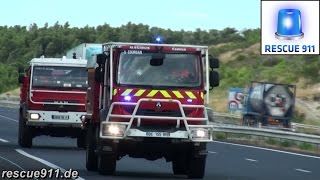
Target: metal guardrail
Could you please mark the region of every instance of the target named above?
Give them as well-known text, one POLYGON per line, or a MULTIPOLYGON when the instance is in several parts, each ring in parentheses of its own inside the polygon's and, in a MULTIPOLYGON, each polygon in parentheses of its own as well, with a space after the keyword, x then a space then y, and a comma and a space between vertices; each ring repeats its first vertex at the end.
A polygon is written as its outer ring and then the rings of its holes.
POLYGON ((19 101, 12 101, 0 100, 0 106, 12 108, 19 108, 19 101))
POLYGON ((12 108, 18 108, 19 106, 20 97, 18 96, 5 95, 1 95, 0 98, 0 106, 12 108))
POLYGON ((239 119, 243 117, 239 114, 224 113, 214 112, 213 112, 213 115, 216 116, 223 117, 227 117, 239 119))
POLYGON ((231 125, 216 123, 211 123, 213 127, 213 131, 216 132, 232 133, 237 134, 241 134, 252 135, 268 137, 283 139, 292 140, 310 143, 319 144, 320 144, 320 136, 316 135, 301 133, 299 133, 287 131, 272 129, 268 129, 252 127, 243 126, 231 125))
MULTIPOLYGON (((225 123, 224 121, 221 121, 221 119, 226 118, 240 119, 242 118, 241 114, 222 113, 216 112, 212 112, 212 113, 214 117, 214 122, 223 123, 225 123)), ((320 126, 311 125, 298 123, 291 123, 294 128, 301 128, 308 129, 319 130, 320 132, 320 126)), ((237 125, 241 124, 240 123, 240 121, 233 121, 232 123, 237 125)), ((226 123, 228 124, 232 124, 228 122, 227 122, 226 123)), ((269 127, 265 127, 263 128, 267 128, 269 127)))
POLYGON ((214 120, 210 122, 213 126, 213 132, 219 132, 239 134, 253 135, 260 136, 276 138, 283 139, 292 140, 311 143, 320 144, 320 126, 308 125, 309 124, 292 123, 292 129, 284 128, 279 128, 260 126, 262 127, 255 127, 241 126, 240 121, 242 117, 241 114, 222 113, 214 112, 211 108, 213 119, 214 120), (310 131, 312 130, 313 134, 308 134, 311 132, 305 133, 304 129, 310 131))
POLYGON ((320 130, 320 126, 311 125, 298 123, 292 123, 292 126, 300 128, 305 128, 317 130, 320 130))

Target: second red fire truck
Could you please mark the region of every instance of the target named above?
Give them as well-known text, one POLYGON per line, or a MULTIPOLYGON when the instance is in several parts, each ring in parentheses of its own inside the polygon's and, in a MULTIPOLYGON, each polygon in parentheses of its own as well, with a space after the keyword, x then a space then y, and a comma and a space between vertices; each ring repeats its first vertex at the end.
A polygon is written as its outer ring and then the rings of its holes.
POLYGON ((19 129, 18 142, 21 147, 31 147, 34 137, 42 135, 46 135, 58 137, 68 137, 77 138, 77 146, 83 148, 85 144, 85 131, 82 127, 82 118, 85 114, 85 102, 86 92, 88 85, 86 67, 87 61, 82 59, 52 58, 46 58, 42 57, 32 59, 26 73, 20 70, 19 81, 21 85, 19 117, 19 129))

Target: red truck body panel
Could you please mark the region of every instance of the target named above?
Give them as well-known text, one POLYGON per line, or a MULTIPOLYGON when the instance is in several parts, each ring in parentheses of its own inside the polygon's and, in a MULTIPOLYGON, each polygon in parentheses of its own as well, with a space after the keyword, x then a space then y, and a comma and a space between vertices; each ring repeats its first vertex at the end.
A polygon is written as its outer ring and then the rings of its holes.
MULTIPOLYGON (((30 110, 49 110, 53 111, 57 110, 62 111, 62 110, 69 111, 85 111, 85 107, 84 105, 78 106, 70 105, 66 106, 56 105, 46 105, 34 103, 33 102, 42 102, 49 103, 59 102, 76 103, 85 104, 85 91, 72 90, 76 93, 64 93, 63 91, 59 92, 32 92, 32 95, 33 94, 31 98, 32 102, 28 100, 28 105, 30 110)), ((43 90, 51 90, 49 89, 40 89, 43 90)), ((35 90, 40 90, 38 89, 32 89, 35 90)))

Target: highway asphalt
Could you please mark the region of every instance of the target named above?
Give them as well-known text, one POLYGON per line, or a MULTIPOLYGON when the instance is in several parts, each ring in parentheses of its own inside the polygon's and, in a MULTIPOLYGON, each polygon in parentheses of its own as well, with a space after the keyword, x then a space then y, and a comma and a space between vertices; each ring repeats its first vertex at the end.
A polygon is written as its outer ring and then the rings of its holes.
MULTIPOLYGON (((141 159, 135 159, 126 157, 117 162, 117 172, 115 176, 102 176, 95 172, 90 172, 85 169, 85 151, 76 148, 76 140, 69 138, 56 138, 45 136, 36 137, 33 141, 34 145, 32 148, 22 148, 17 145, 18 123, 18 110, 10 108, 0 107, 0 170, 1 174, 5 170, 40 170, 43 168, 60 168, 62 171, 71 169, 79 171, 80 179, 94 180, 97 179, 150 179, 154 180, 161 179, 186 179, 186 176, 174 176, 171 169, 171 163, 166 163, 164 159, 155 161, 149 161, 141 159)), ((258 180, 262 179, 271 180, 282 180, 286 179, 295 180, 320 180, 320 157, 306 155, 280 151, 243 145, 220 142, 214 142, 208 145, 209 154, 207 160, 206 173, 204 179, 210 180, 215 179, 220 180, 258 180)))

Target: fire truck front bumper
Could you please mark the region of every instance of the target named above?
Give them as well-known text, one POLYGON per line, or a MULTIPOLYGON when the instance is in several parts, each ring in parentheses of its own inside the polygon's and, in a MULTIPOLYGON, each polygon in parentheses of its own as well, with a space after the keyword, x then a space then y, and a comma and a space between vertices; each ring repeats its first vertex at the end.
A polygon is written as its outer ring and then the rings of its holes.
POLYGON ((142 98, 135 103, 125 102, 113 102, 110 107, 106 120, 101 121, 100 128, 100 133, 99 135, 101 139, 105 139, 118 140, 123 139, 138 140, 142 138, 162 138, 169 139, 187 142, 212 142, 212 132, 213 126, 209 124, 208 117, 206 109, 204 105, 189 105, 183 104, 179 101, 174 99, 152 99, 142 98), (149 101, 157 102, 161 102, 174 103, 178 105, 180 110, 181 115, 180 117, 162 116, 138 115, 137 112, 140 106, 141 102, 151 102, 149 101), (168 130, 162 130, 156 127, 152 128, 144 128, 141 124, 142 119, 151 119, 160 121, 164 120, 176 122, 176 127, 168 130), (133 113, 129 115, 125 115, 112 113, 115 105, 123 106, 134 106, 133 113), (204 117, 188 117, 185 115, 184 108, 198 108, 203 109, 204 113, 204 117), (119 118, 130 119, 126 122, 120 122, 112 121, 111 122, 112 118, 119 118), (189 124, 190 121, 199 121, 198 125, 189 124), (133 124, 134 119, 137 119, 137 125, 135 128, 133 124), (181 128, 183 124, 185 128, 181 128))
POLYGON ((29 126, 42 126, 63 127, 74 127, 81 128, 82 126, 81 117, 82 119, 84 115, 85 117, 85 112, 69 112, 49 111, 41 111, 31 110, 27 112, 27 120, 26 124, 29 126))
POLYGON ((168 131, 160 131, 146 130, 138 128, 129 128, 129 125, 126 123, 103 122, 102 122, 101 121, 100 138, 103 139, 109 139, 118 140, 122 139, 127 140, 139 140, 139 138, 163 138, 167 139, 178 140, 182 142, 213 142, 212 135, 212 126, 208 125, 188 125, 188 128, 183 130, 182 129, 178 130, 168 131))

